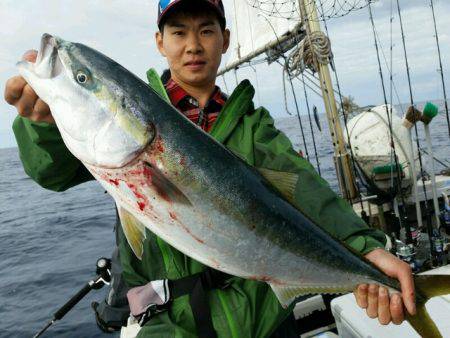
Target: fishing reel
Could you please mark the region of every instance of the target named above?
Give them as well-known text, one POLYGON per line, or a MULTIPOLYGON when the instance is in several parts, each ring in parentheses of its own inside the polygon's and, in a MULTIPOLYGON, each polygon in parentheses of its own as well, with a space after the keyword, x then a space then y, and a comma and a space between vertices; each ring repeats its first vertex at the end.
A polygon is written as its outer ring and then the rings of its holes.
POLYGON ((440 215, 441 213, 441 228, 444 230, 440 232, 445 232, 445 234, 450 236, 450 203, 449 198, 447 194, 443 193, 444 206, 441 210, 440 215))
POLYGON ((396 256, 403 261, 410 265, 411 269, 415 272, 419 270, 419 267, 416 261, 416 252, 415 248, 413 244, 406 244, 399 240, 395 240, 396 250, 396 256))
POLYGON ((93 289, 100 289, 105 285, 109 285, 111 280, 111 260, 103 257, 98 259, 96 263, 96 272, 97 276, 93 279, 88 282, 65 304, 59 309, 54 313, 53 317, 42 330, 37 333, 33 338, 36 338, 40 336, 52 325, 58 320, 60 320, 82 299, 93 289))
POLYGON ((109 285, 111 280, 111 260, 107 258, 102 257, 97 260, 96 265, 96 271, 97 277, 94 281, 94 283, 92 287, 92 289, 99 289, 105 285, 109 285))

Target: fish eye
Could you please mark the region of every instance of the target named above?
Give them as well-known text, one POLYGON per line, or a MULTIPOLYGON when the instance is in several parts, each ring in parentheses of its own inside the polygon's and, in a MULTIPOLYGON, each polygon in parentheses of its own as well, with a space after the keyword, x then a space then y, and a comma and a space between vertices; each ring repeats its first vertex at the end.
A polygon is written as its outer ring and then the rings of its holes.
POLYGON ((77 81, 81 84, 83 84, 87 82, 88 78, 88 77, 84 72, 80 71, 79 71, 76 76, 77 81))

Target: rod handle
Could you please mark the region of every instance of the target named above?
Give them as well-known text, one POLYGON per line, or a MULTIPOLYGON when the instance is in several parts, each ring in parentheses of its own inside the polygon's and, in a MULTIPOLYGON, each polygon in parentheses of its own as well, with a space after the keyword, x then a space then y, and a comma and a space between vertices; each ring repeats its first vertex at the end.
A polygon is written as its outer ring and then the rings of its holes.
POLYGON ((76 294, 65 304, 54 314, 54 320, 59 320, 63 318, 78 302, 92 290, 93 283, 92 281, 88 283, 83 287, 83 288, 79 290, 77 294, 76 294))

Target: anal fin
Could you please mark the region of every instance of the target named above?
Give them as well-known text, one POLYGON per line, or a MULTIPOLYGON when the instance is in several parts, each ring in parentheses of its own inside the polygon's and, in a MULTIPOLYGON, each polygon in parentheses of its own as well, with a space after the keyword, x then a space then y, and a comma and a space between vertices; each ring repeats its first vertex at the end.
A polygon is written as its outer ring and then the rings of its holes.
POLYGON ((145 226, 129 212, 120 206, 118 209, 122 227, 123 231, 132 250, 136 257, 141 260, 143 253, 143 243, 146 237, 145 232, 145 226))
POLYGON ((309 286, 296 286, 282 285, 282 286, 269 283, 273 291, 277 297, 281 305, 286 308, 294 301, 300 296, 304 295, 325 294, 336 294, 345 293, 351 290, 347 287, 319 286, 315 285, 309 286))

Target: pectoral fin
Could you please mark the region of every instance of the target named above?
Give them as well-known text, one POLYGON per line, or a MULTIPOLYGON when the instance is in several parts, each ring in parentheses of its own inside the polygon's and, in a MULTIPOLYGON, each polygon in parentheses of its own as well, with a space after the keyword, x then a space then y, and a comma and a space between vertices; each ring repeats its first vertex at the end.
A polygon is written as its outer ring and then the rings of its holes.
POLYGON ((122 207, 118 207, 119 215, 123 231, 132 250, 136 257, 141 260, 143 253, 143 243, 145 239, 145 226, 130 213, 122 207))

